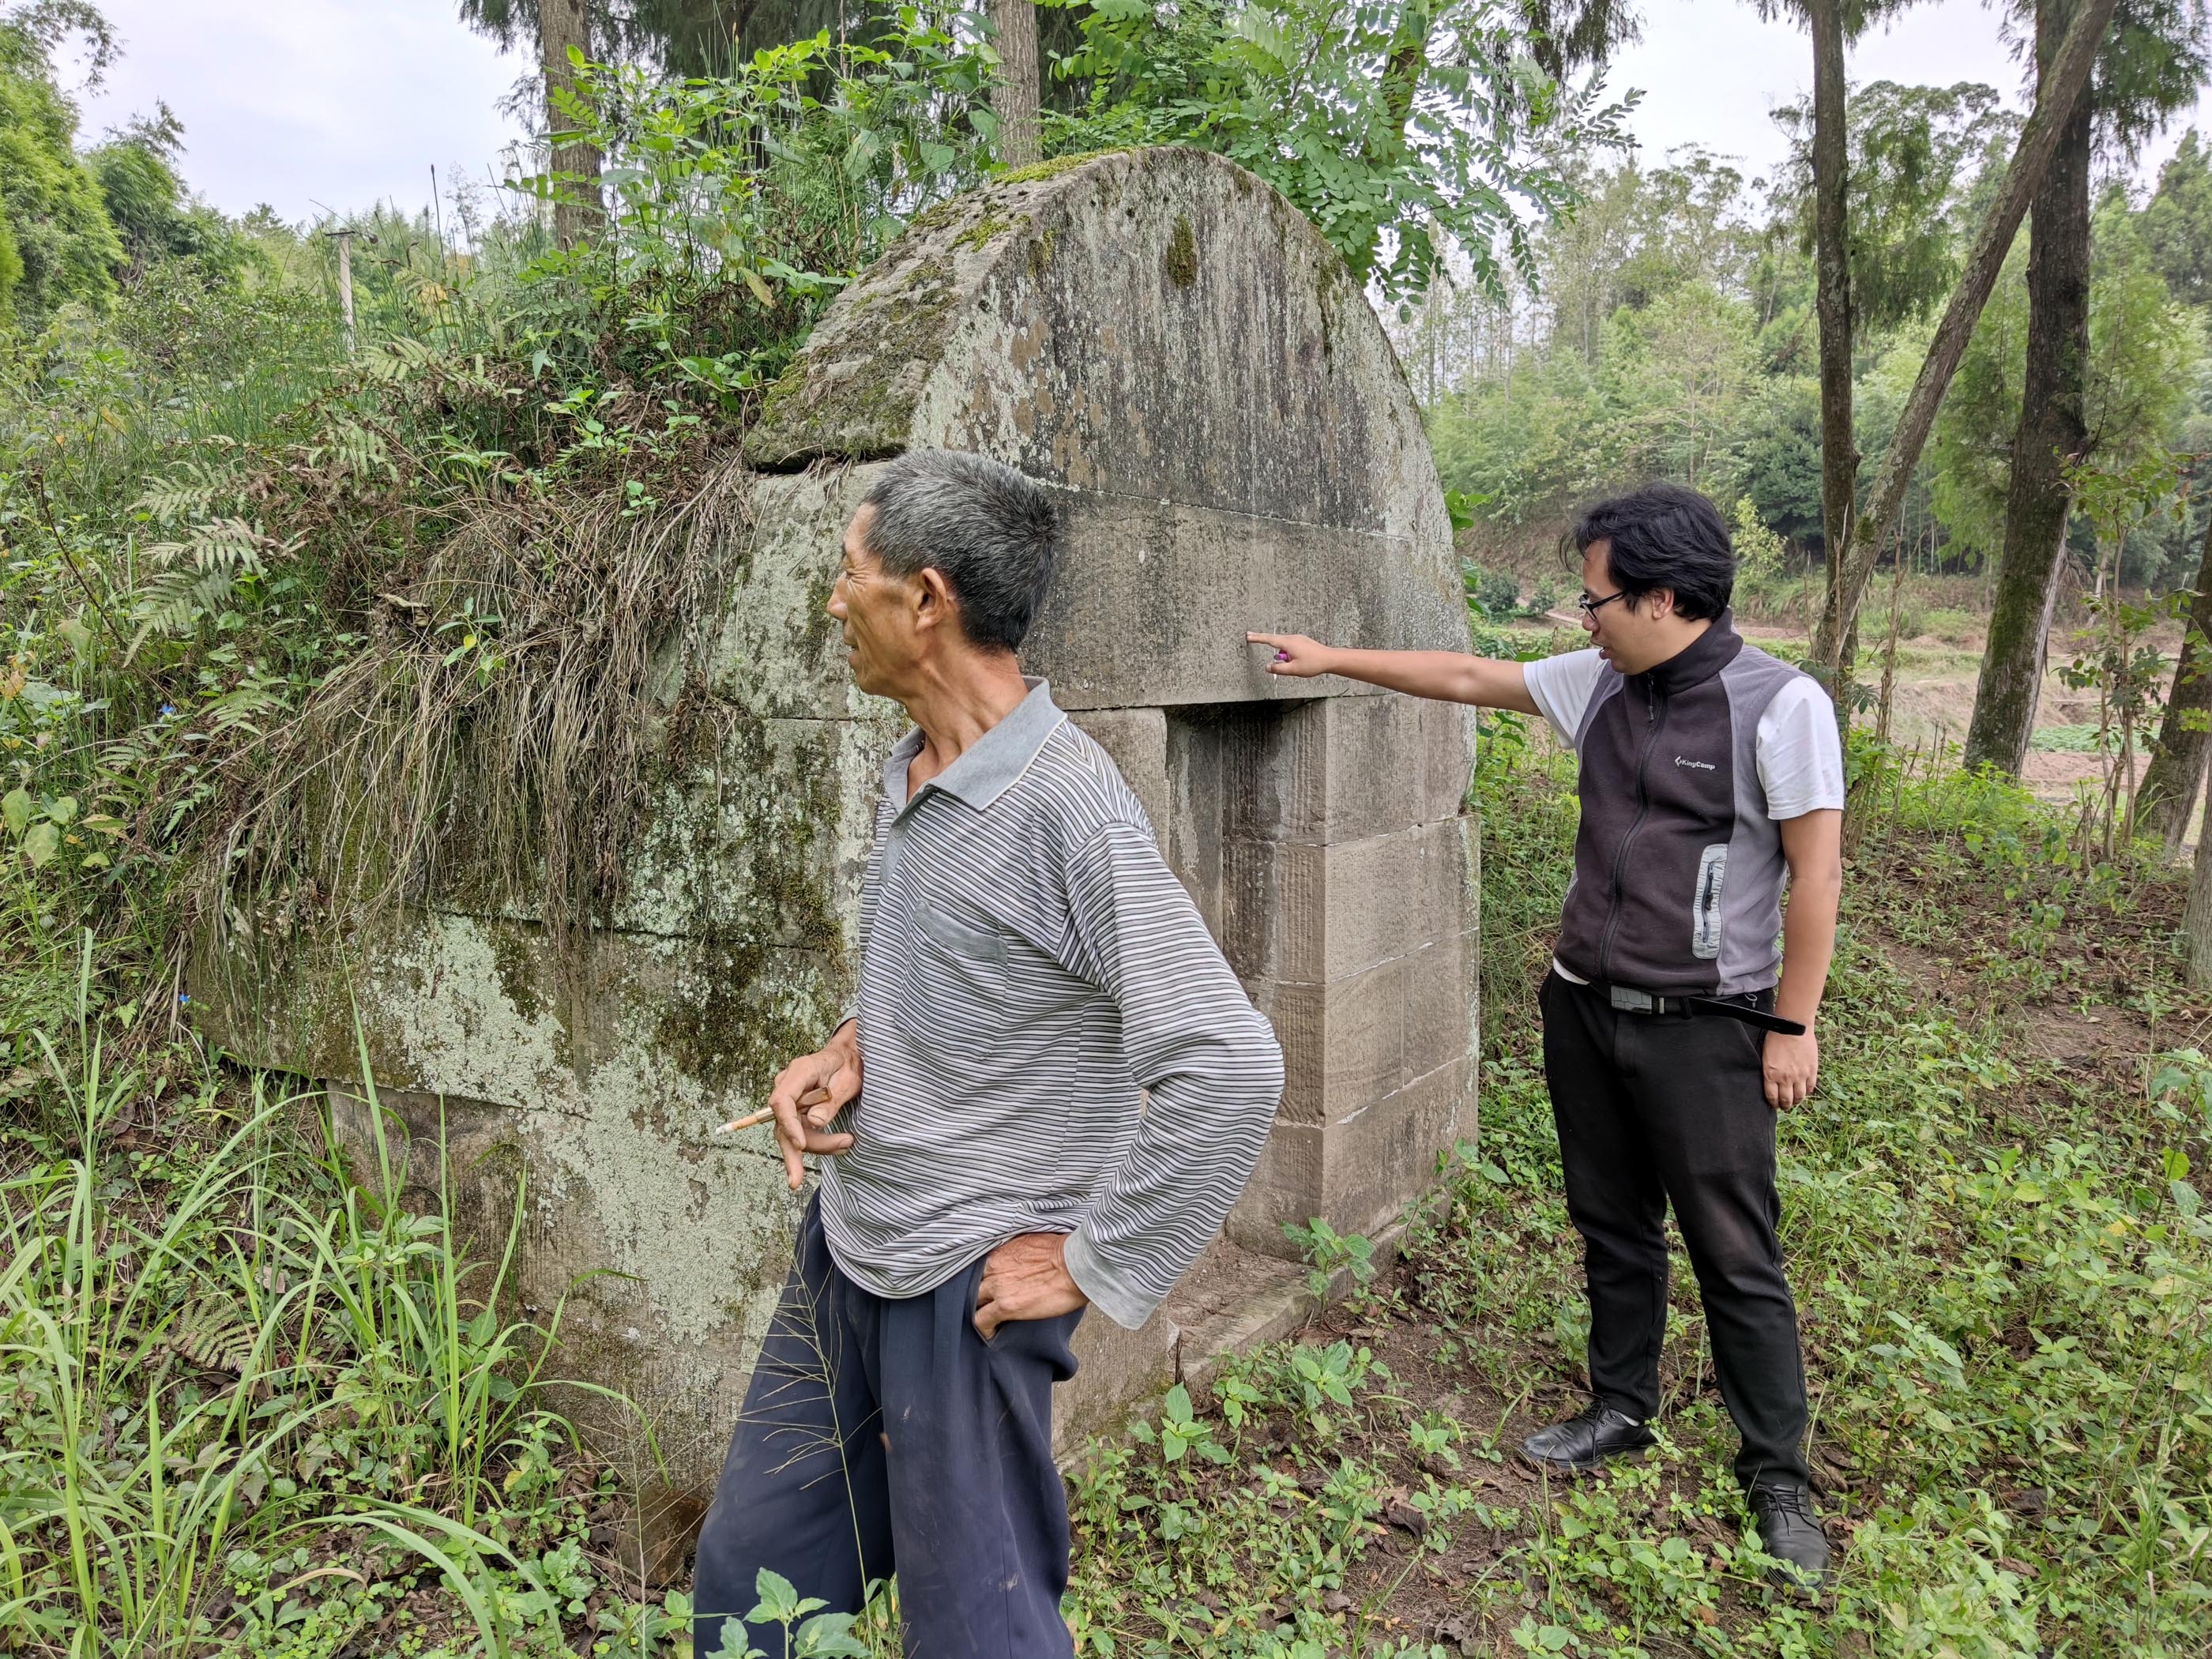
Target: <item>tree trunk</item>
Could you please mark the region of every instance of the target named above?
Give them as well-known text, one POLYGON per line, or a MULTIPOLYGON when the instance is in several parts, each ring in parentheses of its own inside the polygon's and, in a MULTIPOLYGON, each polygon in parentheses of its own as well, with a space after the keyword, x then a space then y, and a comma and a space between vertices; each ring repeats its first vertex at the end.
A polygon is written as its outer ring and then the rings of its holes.
POLYGON ((1996 201, 1975 241, 1878 470, 1865 511, 1857 517, 1844 553, 1843 574, 1824 612, 1814 643, 1814 659, 1825 671, 1840 710, 1847 707, 1849 666, 1844 644, 1882 544, 1884 529, 1895 521, 1932 424, 2020 223, 2089 74, 2118 0, 2082 0, 2035 106, 2024 126, 1996 201))
POLYGON ((1857 465, 1853 415, 1853 335, 1846 238, 1847 139, 1844 40, 1840 0, 1806 0, 1814 62, 1813 159, 1820 408, 1825 575, 1831 602, 1842 573, 1841 550, 1847 545, 1856 503, 1857 465))
POLYGON ((2182 926, 2185 951, 2187 976, 2191 984, 2201 987, 2212 982, 2212 834, 2199 838, 2193 864, 2191 885, 2182 926))
POLYGON ((574 70, 568 54, 572 46, 588 61, 592 55, 585 0, 538 0, 542 66, 545 93, 551 173, 555 176, 554 234, 560 247, 569 248, 597 232, 605 220, 599 189, 603 160, 596 146, 575 133, 576 118, 561 106, 566 95, 574 93, 574 70))
MULTIPOLYGON (((1433 15, 1432 0, 1404 0, 1389 56, 1382 70, 1382 88, 1386 115, 1393 143, 1401 143, 1426 66, 1426 47, 1433 15)), ((1367 149, 1370 159, 1379 159, 1384 152, 1371 142, 1367 149)))
POLYGON ((2212 660, 2208 660, 2208 641, 2212 641, 2212 522, 2208 522, 2187 624, 2155 751, 2143 778, 2139 796, 2140 821, 2144 828, 2160 836, 2169 856, 2181 845, 2212 753, 2212 660))
MULTIPOLYGON (((2013 447, 2003 540, 1988 638, 1963 760, 1968 767, 1986 765, 2014 777, 2021 769, 2034 723, 2063 562, 2072 493, 2065 471, 2086 447, 2085 403, 2087 370, 2091 224, 2092 100, 2083 88, 2032 202, 2027 277, 2029 308, 2022 407, 2013 447)), ((2046 72, 2070 9, 2066 0, 2039 0, 2037 31, 2039 58, 2046 72)))
POLYGON ((1036 13, 1033 0, 990 0, 989 12, 994 43, 1000 59, 1000 77, 991 98, 1000 121, 1000 155, 1005 167, 1018 167, 1032 165, 1041 158, 1040 122, 1041 76, 1036 13))

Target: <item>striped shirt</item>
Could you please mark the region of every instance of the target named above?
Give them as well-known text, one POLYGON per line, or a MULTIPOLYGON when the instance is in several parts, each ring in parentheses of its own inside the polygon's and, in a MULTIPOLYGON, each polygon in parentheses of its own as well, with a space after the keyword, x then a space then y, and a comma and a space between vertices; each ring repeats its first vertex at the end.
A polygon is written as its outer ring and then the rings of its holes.
POLYGON ((864 1090, 838 1126, 856 1136, 848 1153, 823 1162, 821 1218, 837 1265, 863 1288, 892 1298, 926 1294, 1012 1237, 1030 1232, 1066 1232, 1066 1266, 1090 1301, 1123 1327, 1141 1326, 1216 1233, 1257 1161, 1281 1095, 1283 1061, 1268 1024, 1252 1006, 1186 892, 1160 856, 1144 810, 1107 755, 1052 702, 1048 684, 1033 680, 1026 700, 909 798, 907 773, 924 736, 911 731, 890 751, 862 895, 857 1016, 864 1090))

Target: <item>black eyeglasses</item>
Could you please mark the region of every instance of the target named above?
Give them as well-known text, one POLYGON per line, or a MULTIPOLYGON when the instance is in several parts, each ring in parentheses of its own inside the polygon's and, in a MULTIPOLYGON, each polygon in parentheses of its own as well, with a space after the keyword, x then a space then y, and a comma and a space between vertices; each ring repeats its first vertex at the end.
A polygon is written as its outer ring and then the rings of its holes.
POLYGON ((1601 598, 1595 599, 1585 592, 1579 596, 1576 603, 1578 608, 1587 616, 1594 616, 1598 610, 1614 601, 1627 597, 1623 589, 1601 598))

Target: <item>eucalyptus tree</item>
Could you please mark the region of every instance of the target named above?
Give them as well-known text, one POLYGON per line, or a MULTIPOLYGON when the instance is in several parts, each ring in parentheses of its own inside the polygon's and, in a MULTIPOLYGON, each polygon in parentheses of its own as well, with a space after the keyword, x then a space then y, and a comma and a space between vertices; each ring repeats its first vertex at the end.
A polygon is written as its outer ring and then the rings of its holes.
POLYGON ((1910 0, 1756 0, 1759 14, 1769 19, 1786 12, 1803 18, 1810 38, 1814 68, 1810 145, 1822 459, 1822 522, 1831 596, 1839 573, 1832 552, 1846 542, 1856 505, 1857 453, 1854 433, 1852 343, 1855 331, 1848 250, 1848 141, 1846 46, 1876 17, 1901 9, 1910 0))
POLYGON ((1850 642, 1858 605, 1883 544, 1886 530, 1899 512, 1936 414, 2027 208, 2061 137, 2063 123, 2088 80, 2118 0, 2082 0, 2039 83, 2035 105, 2024 125, 1915 379, 1869 493, 1866 509, 1854 520, 1838 577, 1832 580, 1814 644, 1813 662, 1829 677, 1841 717, 1847 718, 1850 642))
MULTIPOLYGON (((2019 125, 1992 88, 1972 82, 1930 88, 1879 82, 1858 88, 1847 106, 1841 203, 1821 200, 1816 110, 1803 102, 1778 110, 1775 118, 1792 139, 1790 163, 1776 196, 1785 222, 1794 220, 1808 252, 1818 240, 1822 215, 1843 220, 1841 271, 1830 270, 1827 293, 1847 297, 1848 332, 1836 329, 1832 313, 1822 313, 1823 526, 1832 533, 1840 512, 1844 530, 1826 544, 1839 551, 1856 505, 1856 445, 1835 434, 1838 422, 1856 434, 1850 371, 1856 347, 1869 334, 1921 320, 1945 297, 1956 280, 1972 189, 1988 170, 1998 166, 2019 125)), ((1832 580, 1841 567, 1829 559, 1832 580)))
MULTIPOLYGON (((1988 635, 1964 756, 1966 763, 2017 775, 2034 726, 2072 503, 2071 477, 2093 443, 2088 418, 2093 167, 2100 130, 2113 151, 2130 155, 2177 109, 2192 101, 2207 73, 2209 21, 2204 0, 2122 0, 2092 76, 2066 106, 2058 143, 2030 208, 2026 361, 2019 424, 2012 446, 2004 533, 1988 635)), ((2034 49, 2039 83, 2049 76, 2077 0, 2035 0, 2034 49)))
MULTIPOLYGON (((2208 515, 2189 615, 2160 732, 2139 793, 2137 823, 2164 841, 2170 854, 2184 836, 2212 755, 2212 515, 2208 515)), ((2212 302, 2212 164, 2197 131, 2191 128, 2162 170, 2157 189, 2140 216, 2140 231, 2156 267, 2176 299, 2193 306, 2212 302)))
POLYGON ((555 239, 562 248, 574 246, 605 222, 600 194, 603 157, 580 127, 574 63, 595 60, 594 21, 602 46, 611 37, 611 15, 603 4, 595 20, 590 0, 459 0, 459 15, 465 23, 509 48, 535 45, 538 51, 553 192, 555 239))
POLYGON ((1040 111, 1042 94, 1037 9, 1031 0, 988 0, 993 42, 1000 58, 998 84, 994 93, 994 106, 999 118, 999 151, 1004 164, 1017 168, 1036 161, 1041 155, 1040 111))
POLYGON ((2160 839, 2169 856, 2178 849, 2185 834, 2212 750, 2212 519, 2208 519, 2183 639, 2159 735, 2137 794, 2136 821, 2140 830, 2160 839))

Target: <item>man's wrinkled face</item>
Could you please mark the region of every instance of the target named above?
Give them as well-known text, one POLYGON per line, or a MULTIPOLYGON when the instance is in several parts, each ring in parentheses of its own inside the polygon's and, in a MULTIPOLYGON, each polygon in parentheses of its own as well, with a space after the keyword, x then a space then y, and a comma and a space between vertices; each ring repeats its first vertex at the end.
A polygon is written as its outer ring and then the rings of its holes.
POLYGON ((1582 570, 1582 625, 1607 661, 1621 673, 1639 673, 1662 660, 1676 647, 1662 629, 1662 619, 1672 612, 1672 594, 1662 591, 1632 599, 1623 593, 1609 571, 1609 542, 1602 539, 1592 543, 1583 554, 1582 570))
POLYGON ((866 531, 877 511, 873 505, 863 505, 847 526, 842 542, 842 563, 826 609, 840 625, 854 681, 862 691, 893 696, 908 680, 921 643, 913 592, 915 579, 888 573, 866 544, 866 531))

